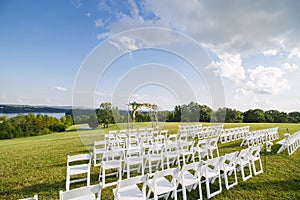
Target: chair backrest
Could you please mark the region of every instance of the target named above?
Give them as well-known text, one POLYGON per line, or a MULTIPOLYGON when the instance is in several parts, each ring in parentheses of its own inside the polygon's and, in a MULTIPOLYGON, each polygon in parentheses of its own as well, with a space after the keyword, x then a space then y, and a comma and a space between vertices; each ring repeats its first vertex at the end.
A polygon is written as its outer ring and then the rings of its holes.
POLYGON ((193 171, 193 173, 191 173, 195 176, 199 176, 200 174, 201 169, 200 171, 200 169, 203 164, 203 163, 202 159, 200 162, 196 162, 188 164, 184 164, 181 170, 178 175, 178 179, 179 181, 182 180, 184 174, 188 171, 193 171))
POLYGON ((254 146, 250 148, 249 152, 250 156, 259 157, 260 157, 260 152, 262 148, 262 146, 260 145, 256 145, 258 146, 254 146))
POLYGON ((142 147, 129 147, 126 152, 126 157, 131 157, 135 156, 134 157, 138 156, 138 157, 142 156, 143 152, 143 151, 142 147))
POLYGON ((209 141, 209 145, 212 146, 217 147, 217 143, 219 139, 218 137, 213 137, 215 138, 210 138, 209 141))
POLYGON ((215 172, 219 172, 220 168, 219 165, 220 167, 220 162, 224 161, 223 160, 223 157, 215 157, 217 158, 213 158, 206 161, 205 164, 204 169, 207 170, 208 170, 209 167, 211 171, 215 172))
POLYGON ((191 150, 193 148, 194 142, 195 141, 182 141, 184 142, 180 142, 180 147, 183 151, 184 149, 187 150, 191 150))
POLYGON ((90 164, 92 156, 89 154, 79 154, 77 155, 69 156, 68 154, 67 161, 67 162, 68 167, 70 163, 80 161, 89 161, 90 164))
POLYGON ((202 140, 198 140, 198 142, 196 146, 202 148, 206 147, 206 145, 207 145, 209 140, 205 139, 200 139, 202 140))
POLYGON ((95 141, 94 144, 93 152, 94 162, 94 166, 97 166, 101 163, 97 163, 97 160, 98 162, 102 160, 103 154, 107 149, 107 142, 105 141, 95 141))
POLYGON ((249 155, 250 156, 249 152, 250 153, 249 149, 250 150, 248 147, 247 149, 243 149, 240 151, 238 156, 237 159, 237 160, 241 159, 240 160, 248 161, 250 159, 249 155))
POLYGON ((169 152, 177 152, 179 147, 178 145, 173 143, 174 144, 169 144, 165 146, 164 151, 168 153, 169 152))
POLYGON ((64 192, 62 191, 59 192, 59 199, 62 200, 66 200, 79 199, 81 196, 81 199, 90 200, 100 200, 101 196, 101 188, 100 184, 96 184, 98 185, 94 185, 78 188, 64 192), (97 193, 97 198, 96 196, 97 193))
POLYGON ((229 166, 235 166, 237 157, 238 155, 238 151, 236 151, 231 153, 225 154, 223 157, 223 161, 222 159, 221 165, 225 164, 225 163, 229 166))
POLYGON ((118 160, 122 160, 123 158, 123 150, 119 149, 114 149, 116 150, 109 150, 103 153, 103 159, 102 159, 103 161, 118 160))
POLYGON ((140 183, 145 184, 147 184, 148 179, 148 175, 140 175, 142 176, 138 176, 126 179, 120 180, 119 180, 116 189, 117 187, 117 191, 119 189, 133 185, 140 184, 140 183))
POLYGON ((159 134, 162 135, 164 135, 166 138, 168 135, 168 130, 161 130, 159 134))
POLYGON ((172 182, 177 179, 179 171, 179 168, 169 168, 171 169, 167 169, 160 171, 156 171, 153 179, 152 184, 155 184, 155 180, 160 178, 168 176, 172 176, 172 182))

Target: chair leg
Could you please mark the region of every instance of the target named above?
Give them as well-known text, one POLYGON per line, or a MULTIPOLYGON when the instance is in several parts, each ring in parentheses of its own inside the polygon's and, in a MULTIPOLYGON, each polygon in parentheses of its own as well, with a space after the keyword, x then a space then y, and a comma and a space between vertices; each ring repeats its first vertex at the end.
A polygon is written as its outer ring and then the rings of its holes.
POLYGON ((242 177, 243 181, 244 181, 252 177, 251 164, 249 163, 247 163, 247 165, 249 169, 249 175, 247 176, 245 176, 245 171, 244 173, 245 167, 243 166, 241 166, 242 177))
POLYGON ((128 162, 127 164, 127 170, 126 168, 127 174, 127 178, 130 178, 130 167, 128 162))
POLYGON ((255 175, 259 175, 257 174, 263 173, 263 171, 261 159, 257 160, 259 161, 260 168, 257 172, 255 164, 255 160, 252 160, 252 166, 254 174, 255 175))
POLYGON ((187 198, 186 189, 184 185, 182 185, 182 186, 183 200, 187 200, 187 198))
POLYGON ((202 200, 203 199, 202 194, 202 190, 201 181, 199 181, 199 200, 202 200))
POLYGON ((66 191, 69 191, 70 185, 70 177, 69 173, 67 173, 66 182, 66 191))
POLYGON ((87 186, 90 186, 90 170, 87 174, 87 186))
POLYGON ((105 188, 105 170, 106 169, 102 168, 102 188, 105 188))
POLYGON ((210 179, 206 178, 206 184, 207 196, 208 200, 211 196, 210 195, 210 187, 209 180, 210 179))

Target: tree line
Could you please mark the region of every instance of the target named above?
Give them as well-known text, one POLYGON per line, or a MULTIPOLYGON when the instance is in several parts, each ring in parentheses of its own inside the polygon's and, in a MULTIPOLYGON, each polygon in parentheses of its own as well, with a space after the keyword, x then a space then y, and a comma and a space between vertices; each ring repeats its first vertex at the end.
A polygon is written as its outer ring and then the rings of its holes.
POLYGON ((175 110, 168 115, 167 121, 173 121, 177 122, 181 121, 202 122, 226 122, 231 123, 235 122, 256 123, 260 123, 264 122, 269 123, 300 123, 300 112, 293 112, 287 113, 276 110, 272 110, 264 111, 261 109, 250 109, 244 112, 235 109, 227 108, 220 108, 216 111, 213 111, 210 107, 193 102, 189 103, 191 104, 185 105, 179 105, 175 106, 175 110))
POLYGON ((15 117, 9 118, 5 116, 0 117, 0 139, 7 139, 23 137, 49 134, 53 132, 62 132, 64 131, 73 124, 73 120, 71 116, 64 116, 59 119, 46 115, 39 114, 37 115, 30 113, 26 115, 20 114, 15 117))
MULTIPOLYGON (((201 105, 191 101, 188 105, 184 104, 175 106, 173 111, 158 111, 158 121, 177 122, 216 122, 239 123, 245 122, 246 123, 260 123, 264 122, 269 123, 300 123, 300 112, 292 112, 288 113, 275 110, 264 111, 260 109, 250 109, 244 112, 235 109, 227 108, 220 108, 215 111, 206 105, 201 105)), ((84 115, 78 115, 74 116, 74 122, 79 124, 82 123, 88 123, 90 127, 95 128, 100 125, 104 128, 108 127, 108 124, 121 123, 125 123, 132 120, 132 111, 119 111, 118 107, 114 106, 111 103, 107 102, 105 103, 101 103, 99 107, 95 110, 90 110, 88 115, 87 111, 84 115)), ((138 111, 135 116, 136 122, 147 122, 154 121, 153 113, 144 111, 138 111)))

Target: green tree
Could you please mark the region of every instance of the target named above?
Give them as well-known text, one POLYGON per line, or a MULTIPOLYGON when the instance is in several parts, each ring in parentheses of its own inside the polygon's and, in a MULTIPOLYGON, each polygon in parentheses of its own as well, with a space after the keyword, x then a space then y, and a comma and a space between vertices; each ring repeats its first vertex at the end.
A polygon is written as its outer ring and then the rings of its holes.
POLYGON ((211 117, 213 113, 213 110, 209 107, 205 105, 199 105, 200 111, 200 120, 198 121, 203 122, 209 122, 211 121, 211 117))
POLYGON ((244 122, 264 122, 265 120, 265 114, 263 110, 259 109, 255 109, 253 110, 251 109, 243 113, 244 118, 244 122))
POLYGON ((288 114, 288 121, 294 123, 299 123, 300 121, 300 112, 292 112, 288 114))

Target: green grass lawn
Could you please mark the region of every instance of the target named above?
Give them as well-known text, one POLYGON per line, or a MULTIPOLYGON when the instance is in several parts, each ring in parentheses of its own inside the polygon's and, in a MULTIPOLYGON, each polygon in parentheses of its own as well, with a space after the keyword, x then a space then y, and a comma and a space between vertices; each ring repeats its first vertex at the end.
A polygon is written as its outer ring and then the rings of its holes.
MULTIPOLYGON (((78 132, 73 127, 66 132, 34 137, 5 140, 0 141, 0 199, 16 199, 31 196, 38 194, 40 199, 58 199, 58 194, 59 190, 65 190, 66 160, 68 155, 73 155, 81 153, 88 152, 86 147, 82 144, 81 139, 87 144, 91 138, 102 139, 104 133, 110 130, 119 128, 115 125, 111 125, 108 129, 82 130, 78 132)), ((212 199, 300 199, 300 149, 289 157, 286 151, 276 155, 276 152, 280 146, 274 145, 271 153, 262 152, 263 165, 266 171, 262 174, 255 176, 244 182, 242 182, 240 173, 238 173, 238 185, 227 191, 223 183, 223 189, 221 194, 212 199)), ((250 125, 250 130, 254 130, 279 126, 280 139, 282 139, 285 131, 288 127, 290 134, 300 130, 300 124, 269 124, 263 123, 257 124, 232 123, 225 124, 225 128, 250 125)), ((241 141, 237 141, 224 144, 219 144, 220 155, 242 149, 239 145, 241 141)), ((164 129, 168 129, 171 134, 177 132, 178 123, 164 123, 164 129)), ((105 188, 102 193, 102 199, 113 199, 112 188, 105 188)), ((92 175, 91 180, 93 185, 97 183, 99 168, 92 168, 92 175)), ((188 199, 196 199, 198 194, 197 190, 188 194, 188 199)), ((203 186, 204 197, 206 200, 204 184, 203 186)), ((147 124, 140 123, 139 126, 146 126, 147 124)), ((178 193, 178 199, 181 199, 181 193, 178 193)))

